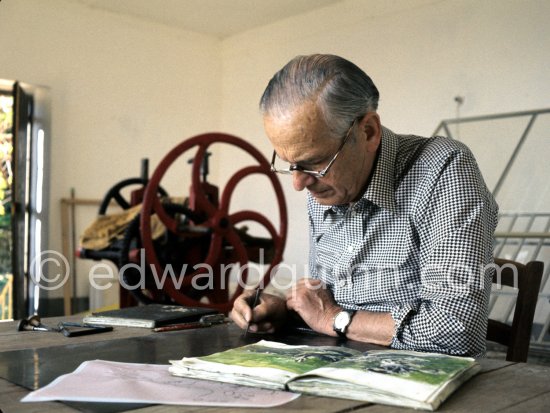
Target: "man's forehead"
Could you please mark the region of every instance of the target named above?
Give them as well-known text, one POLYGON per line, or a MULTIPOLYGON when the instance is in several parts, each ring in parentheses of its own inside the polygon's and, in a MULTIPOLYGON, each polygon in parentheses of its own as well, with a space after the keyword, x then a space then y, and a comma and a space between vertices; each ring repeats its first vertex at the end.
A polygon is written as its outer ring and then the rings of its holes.
POLYGON ((328 130, 325 120, 321 112, 315 103, 309 102, 297 107, 285 114, 269 115, 264 116, 264 127, 268 137, 274 145, 285 145, 294 144, 305 145, 320 144, 319 139, 326 137, 328 130))

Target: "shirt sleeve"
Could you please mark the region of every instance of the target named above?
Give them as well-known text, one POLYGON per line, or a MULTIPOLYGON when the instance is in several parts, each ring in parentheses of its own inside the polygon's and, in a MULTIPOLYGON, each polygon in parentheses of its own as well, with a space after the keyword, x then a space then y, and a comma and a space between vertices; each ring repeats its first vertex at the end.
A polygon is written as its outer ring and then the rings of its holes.
POLYGON ((493 268, 489 265, 493 259, 493 236, 497 221, 497 205, 487 189, 471 152, 465 147, 454 151, 438 165, 430 165, 431 173, 423 180, 415 200, 415 208, 412 217, 419 241, 420 292, 416 301, 395 306, 391 311, 396 327, 391 346, 397 349, 407 349, 438 352, 459 355, 480 356, 484 354, 488 312, 488 303, 491 286, 493 268))

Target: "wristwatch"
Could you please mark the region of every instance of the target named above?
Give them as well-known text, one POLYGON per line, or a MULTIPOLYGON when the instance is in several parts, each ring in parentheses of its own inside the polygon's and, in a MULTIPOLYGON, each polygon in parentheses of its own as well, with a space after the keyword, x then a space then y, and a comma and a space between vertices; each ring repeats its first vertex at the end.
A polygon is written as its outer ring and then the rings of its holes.
POLYGON ((342 310, 334 317, 333 326, 333 330, 341 337, 346 337, 346 332, 348 327, 351 322, 353 316, 355 315, 356 311, 348 310, 342 310))

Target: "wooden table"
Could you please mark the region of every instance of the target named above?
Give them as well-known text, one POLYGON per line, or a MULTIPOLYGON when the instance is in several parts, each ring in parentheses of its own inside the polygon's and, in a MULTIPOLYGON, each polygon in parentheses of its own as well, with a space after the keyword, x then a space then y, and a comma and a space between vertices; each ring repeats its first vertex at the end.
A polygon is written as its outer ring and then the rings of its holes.
MULTIPOLYGON (((72 372, 83 360, 100 359, 117 361, 167 364, 169 359, 204 355, 257 341, 260 337, 253 334, 244 339, 240 331, 232 324, 220 325, 209 328, 161 333, 154 333, 147 329, 117 327, 111 332, 88 336, 68 338, 58 333, 42 332, 16 332, 16 322, 0 323, 0 409, 3 413, 22 412, 113 412, 128 411, 144 413, 206 412, 232 413, 243 409, 225 408, 206 408, 160 405, 136 405, 46 402, 42 403, 20 403, 20 399, 29 393, 30 389, 41 387, 61 374, 72 372)), ((550 408, 550 367, 529 364, 481 359, 482 372, 461 387, 437 410, 443 412, 548 412, 550 408)), ((296 400, 278 408, 268 409, 273 412, 289 412, 316 413, 329 412, 380 413, 408 411, 412 410, 339 399, 332 399, 303 395, 296 400)), ((291 344, 338 345, 338 339, 319 335, 291 333, 284 336, 261 337, 291 344)), ((366 350, 375 346, 349 341, 345 345, 361 350, 366 350)), ((61 319, 45 319, 45 324, 54 325, 61 319)), ((260 412, 264 409, 245 409, 251 413, 260 412)))

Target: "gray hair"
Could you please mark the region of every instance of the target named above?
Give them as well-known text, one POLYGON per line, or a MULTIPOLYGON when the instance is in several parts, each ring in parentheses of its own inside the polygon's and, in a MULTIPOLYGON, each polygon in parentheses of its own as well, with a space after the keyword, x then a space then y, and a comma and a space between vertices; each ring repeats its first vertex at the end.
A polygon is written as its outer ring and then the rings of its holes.
POLYGON ((351 62, 338 56, 322 54, 316 54, 307 56, 297 56, 289 62, 279 71, 273 77, 269 82, 260 100, 260 111, 264 116, 287 117, 293 109, 307 102, 316 102, 321 111, 328 126, 334 134, 344 133, 355 119, 371 111, 375 111, 378 107, 379 93, 371 78, 362 70, 351 62))

